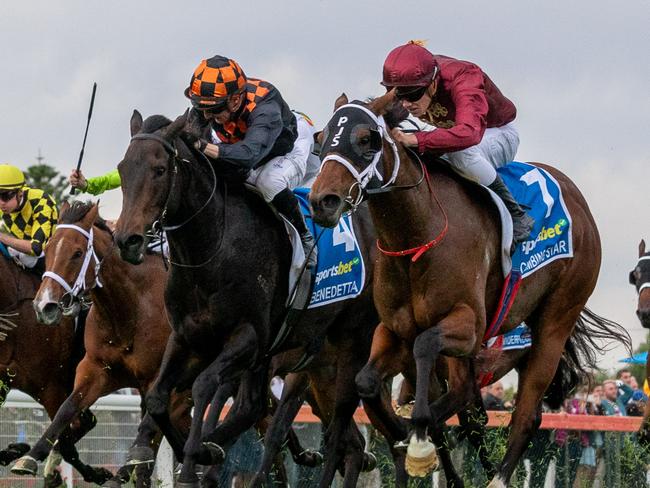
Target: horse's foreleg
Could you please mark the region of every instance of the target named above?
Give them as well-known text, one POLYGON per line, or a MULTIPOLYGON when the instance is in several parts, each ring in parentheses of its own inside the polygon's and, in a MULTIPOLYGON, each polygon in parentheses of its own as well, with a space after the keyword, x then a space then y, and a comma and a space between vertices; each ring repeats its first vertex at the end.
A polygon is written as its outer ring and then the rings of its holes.
MULTIPOLYGON (((194 404, 194 412, 192 418, 190 432, 184 447, 184 455, 181 472, 179 476, 179 482, 184 483, 188 486, 199 481, 195 469, 201 446, 201 432, 203 423, 203 419, 209 403, 216 393, 218 389, 219 375, 221 371, 221 364, 217 360, 200 373, 193 383, 192 390, 192 397, 194 404)), ((224 347, 224 349, 230 348, 231 344, 227 343, 224 347)), ((215 463, 223 459, 215 459, 215 463)), ((232 381, 227 384, 232 385, 232 381)))
POLYGON ((402 361, 404 357, 404 349, 401 340, 389 329, 381 322, 374 331, 370 355, 366 365, 362 369, 356 376, 355 380, 358 393, 365 403, 366 399, 379 399, 382 382, 387 378, 392 377, 401 372, 402 361))
POLYGON ((404 448, 398 448, 394 445, 405 438, 407 433, 406 425, 395 413, 392 406, 391 391, 390 384, 385 381, 381 391, 381 401, 373 404, 369 404, 364 401, 364 408, 372 424, 385 438, 388 444, 393 460, 395 468, 395 486, 398 488, 405 488, 409 479, 404 466, 405 456, 404 448))
MULTIPOLYGON (((17 474, 36 474, 37 462, 42 461, 46 458, 55 443, 73 420, 84 410, 90 407, 99 397, 107 394, 116 389, 115 383, 102 366, 90 360, 86 356, 80 363, 77 368, 74 390, 59 408, 52 422, 40 439, 27 454, 17 461, 11 471, 17 474)), ((89 481, 93 481, 94 471, 81 474, 90 477, 89 481)), ((67 452, 74 457, 71 460, 76 462, 76 450, 67 452)), ((75 440, 73 435, 68 442, 64 442, 63 447, 75 440)), ((65 459, 66 453, 62 451, 65 459)))
MULTIPOLYGON (((303 402, 304 394, 309 385, 309 378, 306 373, 289 374, 285 381, 282 396, 276 407, 269 425, 264 435, 264 454, 262 462, 251 484, 252 487, 261 487, 265 484, 275 460, 289 434, 293 422, 303 402)), ((301 454, 292 452, 294 459, 301 454)))
MULTIPOLYGON (((371 469, 376 462, 374 456, 364 452, 365 442, 353 421, 353 414, 359 405, 360 399, 355 380, 355 374, 361 367, 365 358, 360 353, 358 340, 347 338, 334 345, 336 349, 336 388, 329 405, 321 405, 323 410, 333 410, 333 414, 327 425, 325 455, 325 462, 319 486, 323 488, 331 485, 337 467, 342 461, 345 470, 344 477, 344 486, 355 486, 360 472, 364 469, 371 469), (330 406, 333 400, 334 408, 330 406)), ((380 403, 383 381, 381 375, 386 374, 381 371, 377 385, 373 387, 373 395, 380 403)), ((315 384, 315 388, 325 390, 326 385, 315 384)), ((325 392, 318 397, 328 398, 325 392)), ((373 382, 378 380, 374 377, 373 382)))
POLYGON ((236 402, 239 408, 232 408, 224 421, 211 433, 204 437, 204 447, 208 448, 212 453, 222 455, 224 445, 231 445, 241 433, 248 429, 265 414, 267 407, 265 400, 268 390, 268 360, 258 365, 258 357, 259 347, 256 330, 250 323, 241 323, 231 334, 227 345, 212 364, 211 368, 217 376, 220 382, 230 382, 240 380, 240 384, 236 402))
POLYGON ((218 424, 223 409, 229 398, 234 397, 237 393, 239 385, 239 381, 233 381, 219 385, 215 394, 214 395, 209 408, 208 413, 202 425, 202 435, 206 435, 213 431, 218 424))
POLYGON ((183 448, 185 441, 183 434, 172 424, 168 410, 171 392, 182 379, 190 379, 196 374, 196 370, 200 367, 200 363, 192 353, 190 347, 182 341, 176 332, 171 331, 158 375, 154 383, 150 388, 145 400, 147 411, 155 421, 169 442, 177 459, 183 459, 183 448))

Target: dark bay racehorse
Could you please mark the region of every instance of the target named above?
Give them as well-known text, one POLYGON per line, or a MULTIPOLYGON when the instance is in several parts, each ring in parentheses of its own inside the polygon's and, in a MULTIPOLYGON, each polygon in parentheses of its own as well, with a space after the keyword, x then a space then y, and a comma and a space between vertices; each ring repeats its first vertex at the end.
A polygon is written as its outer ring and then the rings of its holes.
MULTIPOLYGON (((6 258, 0 257, 0 313, 9 329, 1 331, 6 335, 0 342, 0 406, 11 388, 16 388, 28 394, 43 406, 50 418, 54 418, 57 411, 68 395, 72 391, 75 367, 80 359, 80 343, 75 347, 74 322, 68 318, 57 328, 46 327, 38 323, 32 307, 32 301, 41 282, 34 273, 23 270, 6 258)), ((65 460, 74 466, 87 481, 101 483, 113 475, 102 468, 93 468, 80 460, 74 443, 94 427, 96 420, 89 411, 78 420, 61 438, 57 448, 65 460)), ((6 465, 23 455, 30 447, 20 442, 0 451, 0 464, 6 465)), ((46 486, 60 486, 60 477, 51 473, 45 473, 51 480, 46 480, 46 486)))
MULTIPOLYGON (((445 420, 475 400, 479 392, 473 379, 476 357, 487 325, 497 307, 503 281, 501 265, 501 236, 497 212, 488 195, 470 182, 463 180, 439 163, 430 165, 431 176, 401 145, 392 142, 380 116, 388 113, 394 102, 392 92, 367 104, 355 102, 340 109, 329 122, 321 156, 324 164, 310 194, 315 220, 322 225, 334 225, 342 214, 366 197, 366 186, 370 180, 385 188, 368 199, 382 249, 405 252, 399 257, 379 254, 375 272, 375 301, 382 321, 375 331, 370 361, 356 379, 362 397, 373 397, 383 378, 402 370, 417 390, 412 419, 414 431, 408 447, 414 461, 427 461, 433 448, 427 440, 427 428, 445 420), (441 397, 433 369, 440 356, 447 356, 450 365, 447 390, 441 397), (415 370, 405 366, 409 358, 415 359, 415 370), (430 393, 436 400, 430 405, 430 393)), ((597 282, 601 253, 599 235, 586 203, 576 186, 563 174, 549 166, 539 164, 559 182, 572 220, 574 258, 554 261, 522 281, 519 294, 502 329, 508 331, 525 320, 534 337, 527 365, 520 375, 517 406, 513 416, 507 451, 490 488, 505 486, 541 420, 539 407, 542 396, 551 383, 564 354, 561 388, 567 389, 578 382, 578 375, 595 362, 593 338, 600 337, 617 338, 629 346, 629 335, 621 328, 584 308, 597 282)))
MULTIPOLYGON (((638 294, 637 316, 642 326, 647 329, 650 329, 650 251, 646 251, 646 244, 644 240, 640 241, 638 249, 638 260, 634 269, 629 273, 629 282, 636 287, 638 294)), ((643 421, 640 428, 639 435, 639 440, 646 446, 650 445, 650 402, 646 402, 643 421)), ((650 384, 650 354, 646 363, 646 379, 650 384)))
MULTIPOLYGON (((167 276, 161 257, 147 254, 143 266, 135 267, 124 262, 114 250, 111 231, 98 214, 98 207, 89 203, 75 202, 71 207, 64 203, 58 225, 45 250, 46 274, 34 300, 34 308, 39 318, 44 324, 55 325, 62 319, 62 304, 74 294, 74 283, 85 283, 78 291, 90 294, 93 304, 88 315, 85 330, 85 355, 77 367, 73 390, 58 410, 51 425, 26 456, 17 462, 14 469, 23 474, 36 474, 37 462, 45 459, 53 443, 73 419, 86 410, 100 397, 125 387, 137 388, 143 397, 156 376, 171 329, 164 312, 163 291, 167 276)), ((131 451, 138 461, 154 460, 159 439, 159 431, 152 420, 145 416, 138 432, 138 436, 131 451)), ((175 425, 187 433, 189 427, 191 403, 187 391, 176 396, 172 412, 175 425)), ((149 469, 139 470, 136 479, 137 486, 150 486, 150 476, 153 463, 145 463, 149 469)), ((41 327, 47 331, 65 330, 58 327, 41 327)), ((124 480, 130 473, 120 472, 118 476, 124 480)))
MULTIPOLYGON (((286 315, 288 273, 291 249, 285 229, 264 201, 240 183, 231 183, 226 174, 219 174, 203 156, 188 148, 180 137, 186 122, 185 116, 172 123, 160 116, 153 116, 144 121, 136 111, 131 120, 132 140, 119 167, 122 180, 123 206, 115 237, 123 258, 136 264, 141 261, 149 230, 155 224, 164 226, 169 239, 172 265, 166 292, 166 303, 173 329, 158 378, 147 396, 147 408, 163 430, 178 455, 183 455, 183 438, 170 424, 166 411, 169 395, 179 381, 194 381, 192 396, 195 406, 194 424, 187 443, 179 486, 197 486, 197 477, 189 468, 199 461, 210 462, 197 441, 196 432, 200 433, 202 415, 217 385, 239 382, 238 394, 228 416, 206 440, 220 459, 223 447, 232 444, 237 436, 265 414, 269 363, 268 351, 286 315)), ((363 332, 366 342, 377 320, 370 291, 366 290, 359 298, 306 311, 282 348, 286 350, 300 346, 316 353, 327 336, 339 351, 336 380, 329 387, 336 389, 336 403, 328 430, 327 464, 322 484, 328 487, 342 453, 336 449, 350 427, 350 420, 359 402, 353 378, 365 361, 365 354, 353 345, 350 338, 363 332)), ((367 224, 360 223, 356 233, 365 256, 373 247, 373 239, 367 235, 370 221, 366 218, 367 224)))

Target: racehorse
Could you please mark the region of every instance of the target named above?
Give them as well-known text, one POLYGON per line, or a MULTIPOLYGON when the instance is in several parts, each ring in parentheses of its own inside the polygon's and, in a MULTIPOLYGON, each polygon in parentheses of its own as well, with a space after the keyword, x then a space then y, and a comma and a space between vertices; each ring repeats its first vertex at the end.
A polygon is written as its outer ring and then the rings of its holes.
MULTIPOLYGON (((392 91, 368 103, 343 101, 328 124, 321 154, 322 166, 310 196, 315 221, 324 226, 333 226, 344 211, 353 210, 366 197, 378 235, 377 246, 384 250, 376 259, 374 300, 382 320, 374 334, 371 357, 355 381, 363 398, 375 396, 382 379, 402 370, 417 390, 411 422, 414 430, 408 441, 413 461, 428 463, 435 453, 426 431, 475 401, 479 393, 474 380, 474 359, 481 346, 487 323, 497 308, 503 281, 499 216, 488 194, 478 186, 457 176, 438 160, 426 167, 391 138, 381 116, 391 115, 395 100, 392 91), (448 357, 448 388, 443 395, 432 371, 440 356, 448 357), (415 368, 408 368, 409 359, 415 360, 415 368)), ((629 346, 629 335, 621 327, 594 314, 584 307, 595 286, 600 266, 601 250, 598 232, 585 200, 569 178, 550 166, 535 164, 549 172, 559 183, 572 218, 574 258, 554 261, 521 281, 518 295, 501 329, 507 331, 524 321, 532 330, 532 348, 519 380, 517 408, 513 414, 506 454, 489 486, 495 488, 505 486, 540 422, 539 403, 554 377, 561 379, 555 386, 567 392, 594 362, 595 337, 617 338, 629 346), (560 362, 562 371, 555 375, 560 362)))
MULTIPOLYGON (((638 294, 638 304, 636 313, 639 320, 644 328, 650 329, 650 251, 646 252, 646 245, 644 240, 640 241, 638 249, 638 260, 636 266, 629 274, 629 282, 636 287, 638 294)), ((639 441, 646 446, 650 445, 650 402, 647 402, 645 408, 643 420, 639 432, 639 441)), ((650 382, 650 354, 646 363, 646 381, 650 382)))
MULTIPOLYGON (((131 120, 132 140, 118 168, 122 179, 123 205, 115 236, 123 258, 135 264, 141 262, 150 228, 162 226, 169 238, 171 269, 166 291, 166 303, 173 328, 159 376, 146 398, 147 408, 160 426, 177 454, 183 454, 183 438, 170 424, 166 411, 170 391, 181 380, 194 380, 192 395, 195 405, 195 424, 187 442, 179 486, 197 486, 197 477, 189 468, 197 462, 210 462, 206 454, 216 455, 217 460, 223 457, 222 446, 227 446, 265 413, 270 348, 287 314, 288 274, 291 249, 285 228, 262 199, 210 163, 203 155, 189 148, 180 137, 185 127, 187 117, 183 116, 172 123, 159 115, 144 121, 136 110, 131 120), (217 386, 232 382, 239 384, 237 397, 225 420, 205 439, 210 447, 209 453, 196 442, 202 415, 217 386)), ((333 418, 328 430, 327 464, 321 485, 329 486, 326 476, 333 476, 340 454, 337 450, 359 401, 353 378, 366 360, 347 340, 356 328, 376 325, 377 319, 370 294, 367 290, 357 300, 337 303, 305 311, 301 320, 278 351, 306 347, 309 355, 316 354, 327 336, 341 351, 336 382, 332 386, 337 392, 333 418)), ((372 239, 357 230, 364 256, 372 247, 372 239)))
MULTIPOLYGON (((163 290, 167 274, 160 256, 147 255, 143 267, 133 267, 122 261, 114 251, 112 233, 98 213, 98 206, 90 203, 76 202, 71 206, 64 202, 58 226, 45 251, 46 269, 43 281, 34 299, 34 308, 40 321, 49 325, 56 325, 61 321, 64 308, 80 294, 90 294, 93 304, 87 317, 84 337, 86 349, 85 355, 77 367, 73 390, 58 410, 51 424, 27 455, 19 460, 12 470, 21 474, 36 474, 37 462, 45 459, 53 443, 69 423, 79 414, 86 411, 100 397, 124 387, 137 388, 143 396, 156 376, 170 331, 164 311, 163 290)), ((145 416, 138 430, 138 436, 129 454, 137 457, 131 461, 149 461, 155 458, 154 452, 146 452, 157 449, 160 438, 156 424, 145 416)), ((172 408, 175 424, 185 431, 189 428, 191 403, 180 391, 172 408)), ((150 486, 150 477, 153 463, 143 463, 148 469, 137 470, 136 486, 150 486)), ((111 486, 127 480, 130 474, 123 468, 111 486)), ((47 327, 47 331, 64 330, 57 327, 47 327)))
MULTIPOLYGON (((36 275, 19 267, 8 259, 0 257, 0 322, 5 324, 0 342, 0 406, 11 388, 16 388, 28 394, 43 406, 50 418, 54 418, 57 411, 73 387, 74 369, 80 358, 81 345, 76 343, 73 320, 67 319, 57 328, 44 327, 37 322, 31 302, 41 281, 36 275)), ((74 443, 95 426, 96 418, 88 411, 69 429, 65 432, 56 448, 67 462, 74 466, 86 481, 101 483, 113 475, 106 470, 87 465, 80 460, 74 443)), ((26 443, 15 443, 0 452, 0 464, 6 465, 23 455, 30 448, 26 443)), ((45 486, 60 486, 60 480, 58 472, 47 471, 45 486)))

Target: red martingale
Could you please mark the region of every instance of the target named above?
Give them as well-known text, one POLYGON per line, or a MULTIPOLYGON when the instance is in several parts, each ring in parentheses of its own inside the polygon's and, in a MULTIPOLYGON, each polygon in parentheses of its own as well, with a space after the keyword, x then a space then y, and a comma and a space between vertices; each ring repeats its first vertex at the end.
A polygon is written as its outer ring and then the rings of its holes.
POLYGON ((441 211, 444 217, 444 227, 440 233, 431 241, 421 246, 399 251, 390 251, 382 248, 378 238, 376 245, 379 251, 388 256, 397 257, 412 255, 411 262, 416 262, 424 253, 442 242, 448 231, 448 217, 441 203, 432 188, 429 177, 429 174, 424 165, 423 167, 425 173, 427 184, 434 199, 441 211))

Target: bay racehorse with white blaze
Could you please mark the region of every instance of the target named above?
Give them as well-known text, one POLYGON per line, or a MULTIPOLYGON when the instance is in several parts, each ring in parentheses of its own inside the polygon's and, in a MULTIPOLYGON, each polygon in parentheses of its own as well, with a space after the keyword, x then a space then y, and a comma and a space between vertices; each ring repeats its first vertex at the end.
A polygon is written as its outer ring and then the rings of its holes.
MULTIPOLYGON (((53 419, 57 411, 73 388, 74 370, 83 353, 83 346, 75 332, 74 320, 66 317, 60 327, 52 328, 38 323, 32 305, 32 301, 40 284, 39 278, 33 273, 17 266, 13 261, 0 254, 0 338, 0 406, 11 389, 18 389, 26 393, 43 406, 49 417, 53 419)), ((66 429, 55 449, 55 456, 60 460, 61 456, 81 473, 85 480, 100 483, 110 478, 112 474, 104 468, 95 468, 82 462, 74 444, 96 425, 96 420, 92 412, 85 412, 77 421, 66 429)), ((0 450, 0 464, 6 465, 25 454, 31 447, 23 443, 12 443, 6 449, 0 450)), ((45 483, 46 487, 59 486, 61 481, 58 471, 48 472, 45 483)))
MULTIPOLYGON (((163 292, 167 274, 160 255, 146 255, 144 266, 134 267, 122 261, 115 251, 111 230, 98 213, 98 205, 77 201, 73 205, 63 204, 58 225, 45 250, 46 271, 40 287, 34 298, 34 309, 40 321, 58 328, 64 313, 78 312, 80 300, 92 301, 84 332, 85 354, 76 369, 74 388, 41 438, 11 470, 19 474, 36 474, 37 462, 44 459, 67 425, 103 396, 122 388, 136 388, 143 397, 157 374, 170 330, 164 311, 163 292)), ((132 477, 136 487, 150 487, 155 456, 161 436, 156 424, 145 414, 138 430, 138 435, 129 453, 129 466, 120 470, 109 486, 117 486, 132 477)), ((190 415, 189 388, 175 396, 171 414, 178 428, 185 432, 189 429, 190 415)))
MULTIPOLYGON (((501 230, 498 213, 488 194, 476 185, 459 177, 437 160, 426 169, 417 158, 392 140, 382 117, 395 106, 392 92, 368 103, 356 102, 342 105, 329 122, 323 142, 321 171, 313 187, 310 200, 317 223, 333 226, 343 212, 351 210, 371 192, 368 202, 378 236, 378 246, 397 255, 379 254, 375 272, 375 301, 382 321, 375 332, 370 360, 356 379, 362 397, 373 397, 383 378, 393 374, 402 366, 394 359, 414 357, 416 371, 403 371, 417 389, 412 418, 414 433, 409 440, 414 459, 427 458, 431 452, 426 428, 446 419, 473 401, 479 393, 474 381, 474 358, 480 349, 486 326, 497 308, 503 283, 501 230), (437 397, 437 381, 431 370, 440 356, 449 357, 448 390, 429 405, 430 393, 437 397)), ((490 488, 505 486, 540 422, 539 405, 545 390, 549 387, 564 353, 563 388, 577 384, 579 374, 595 361, 593 340, 599 336, 619 339, 629 346, 629 336, 622 328, 590 312, 585 305, 597 282, 601 255, 599 234, 586 202, 570 179, 554 168, 536 162, 559 182, 573 225, 573 259, 558 259, 522 280, 517 297, 501 329, 505 332, 525 321, 532 330, 532 346, 526 368, 520 373, 517 407, 513 415, 506 453, 490 488)))

